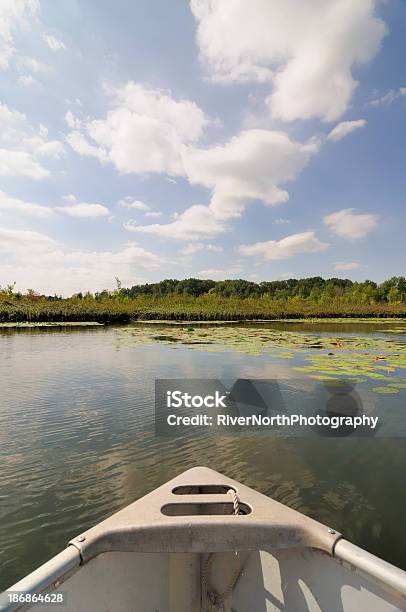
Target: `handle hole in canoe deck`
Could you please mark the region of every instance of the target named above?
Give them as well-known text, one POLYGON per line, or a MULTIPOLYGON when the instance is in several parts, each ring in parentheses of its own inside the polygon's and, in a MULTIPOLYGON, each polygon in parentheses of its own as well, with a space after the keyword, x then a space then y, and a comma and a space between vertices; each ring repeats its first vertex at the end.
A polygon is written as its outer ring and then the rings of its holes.
POLYGON ((237 492, 235 488, 229 485, 184 485, 175 487, 172 491, 173 494, 178 495, 214 494, 227 494, 231 490, 237 492))
MULTIPOLYGON (((164 505, 161 509, 162 514, 166 516, 182 516, 205 515, 234 515, 234 510, 233 503, 229 502, 219 503, 212 503, 211 502, 198 504, 194 503, 171 503, 164 505)), ((241 502, 239 504, 239 515, 249 515, 252 511, 250 506, 241 502)))

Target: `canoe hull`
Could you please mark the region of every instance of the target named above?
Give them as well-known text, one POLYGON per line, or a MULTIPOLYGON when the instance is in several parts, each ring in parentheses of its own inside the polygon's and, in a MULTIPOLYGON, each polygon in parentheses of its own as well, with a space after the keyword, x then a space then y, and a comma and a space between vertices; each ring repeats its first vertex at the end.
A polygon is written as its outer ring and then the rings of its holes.
MULTIPOLYGON (((358 612, 365 609, 374 612, 392 612, 406 609, 406 573, 347 542, 333 529, 316 522, 242 485, 206 468, 196 468, 183 474, 71 541, 69 548, 11 588, 22 593, 64 593, 66 612, 130 612, 201 612, 210 598, 219 596, 226 612, 266 612, 277 610, 288 612, 358 612), (233 515, 235 493, 243 515, 233 515)), ((3 598, 4 610, 28 609, 30 606, 12 605, 3 598)), ((35 605, 36 612, 49 612, 50 606, 35 605)))

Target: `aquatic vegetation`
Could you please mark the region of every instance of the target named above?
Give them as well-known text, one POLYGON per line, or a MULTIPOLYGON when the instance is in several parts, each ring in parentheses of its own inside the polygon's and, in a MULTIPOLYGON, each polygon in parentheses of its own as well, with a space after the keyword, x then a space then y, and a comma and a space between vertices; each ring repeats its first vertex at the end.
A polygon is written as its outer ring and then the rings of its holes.
MULTIPOLYGON (((180 293, 160 294, 131 293, 126 290, 93 294, 78 294, 69 298, 63 298, 56 296, 43 296, 32 293, 25 295, 0 289, 0 322, 14 322, 33 321, 37 322, 82 321, 97 321, 103 323, 127 323, 133 320, 152 321, 178 321, 190 326, 191 322, 210 321, 262 321, 279 319, 290 320, 343 319, 356 318, 365 319, 406 317, 406 301, 389 302, 384 300, 372 301, 361 298, 354 300, 339 295, 316 300, 309 296, 291 295, 280 296, 266 293, 249 295, 234 293, 230 295, 216 292, 193 295, 180 293)), ((338 348, 340 340, 333 338, 332 345, 338 348)), ((397 333, 395 324, 392 332, 397 333)), ((193 327, 189 330, 193 333, 193 327)))
POLYGON ((273 359, 293 360, 292 371, 311 379, 323 381, 339 381, 343 379, 349 382, 362 383, 367 381, 389 385, 373 387, 373 392, 392 394, 406 387, 406 382, 401 377, 402 369, 406 368, 406 344, 398 338, 372 335, 358 336, 345 335, 340 338, 309 333, 259 327, 225 326, 197 326, 193 328, 177 325, 161 325, 156 326, 139 324, 117 330, 117 346, 130 346, 136 344, 143 344, 157 341, 169 345, 184 345, 194 349, 209 352, 230 351, 244 354, 248 356, 268 356, 273 359))
POLYGON ((397 388, 385 387, 375 387, 372 389, 374 393, 381 394, 396 394, 399 392, 397 388))
POLYGON ((63 327, 84 327, 101 326, 104 324, 94 321, 22 321, 20 322, 0 322, 0 329, 19 328, 63 327))

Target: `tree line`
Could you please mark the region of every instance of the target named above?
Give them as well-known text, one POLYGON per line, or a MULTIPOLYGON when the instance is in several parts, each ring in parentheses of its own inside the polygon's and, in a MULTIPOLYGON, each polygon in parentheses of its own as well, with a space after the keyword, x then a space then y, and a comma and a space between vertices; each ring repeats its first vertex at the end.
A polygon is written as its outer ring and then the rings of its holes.
MULTIPOLYGON (((193 297, 210 296, 224 298, 262 298, 279 301, 298 301, 305 300, 323 303, 337 299, 368 304, 381 303, 393 304, 406 302, 406 278, 402 276, 395 276, 388 279, 379 284, 370 280, 359 282, 348 279, 334 278, 325 279, 319 276, 307 278, 256 282, 241 279, 231 279, 220 281, 216 281, 208 279, 190 278, 181 280, 173 279, 166 279, 156 283, 141 284, 126 288, 122 287, 121 281, 116 277, 116 289, 112 291, 106 289, 93 294, 89 292, 80 292, 73 295, 69 299, 94 299, 98 301, 109 299, 127 300, 137 298, 142 296, 155 298, 177 296, 193 297)), ((40 298, 51 301, 65 299, 57 295, 43 295, 30 288, 23 294, 15 290, 15 284, 0 287, 0 297, 19 298, 25 297, 34 300, 40 298)))
POLYGON ((356 282, 347 279, 312 277, 301 279, 292 279, 257 283, 243 279, 219 281, 192 278, 183 280, 167 279, 163 281, 124 288, 118 278, 116 290, 106 290, 94 293, 78 293, 66 298, 42 295, 32 289, 27 290, 24 294, 15 290, 15 284, 0 288, 0 322, 36 321, 41 322, 73 321, 126 322, 133 320, 223 321, 313 318, 390 317, 406 317, 406 277, 393 277, 379 284, 372 281, 356 282))
MULTIPOLYGON (((182 280, 168 279, 155 283, 135 285, 130 288, 119 287, 113 294, 130 298, 141 296, 163 297, 170 296, 185 296, 198 297, 208 294, 225 298, 232 297, 243 298, 268 297, 272 300, 309 300, 319 302, 334 300, 336 298, 346 298, 350 301, 357 301, 367 303, 396 303, 406 301, 406 278, 402 276, 393 277, 379 284, 369 280, 361 282, 355 282, 348 279, 332 278, 326 279, 318 276, 306 278, 269 281, 265 281, 258 283, 242 279, 217 281, 192 278, 182 280)), ((104 291, 95 294, 95 299, 102 299, 112 293, 104 291)))

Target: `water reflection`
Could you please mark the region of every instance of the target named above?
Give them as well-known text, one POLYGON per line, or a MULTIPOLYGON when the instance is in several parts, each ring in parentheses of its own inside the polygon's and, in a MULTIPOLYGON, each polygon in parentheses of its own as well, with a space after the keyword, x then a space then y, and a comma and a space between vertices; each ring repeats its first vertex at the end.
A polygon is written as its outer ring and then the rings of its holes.
POLYGON ((277 373, 286 378, 290 365, 274 363, 270 356, 252 357, 231 353, 206 353, 179 346, 175 349, 157 344, 117 349, 114 342, 114 328, 64 330, 35 330, 1 333, 0 388, 0 563, 2 567, 0 587, 4 588, 63 548, 68 539, 182 471, 196 465, 208 465, 340 530, 350 539, 404 568, 405 535, 402 526, 406 493, 402 485, 406 455, 406 443, 402 440, 345 438, 281 439, 258 435, 201 437, 186 435, 171 439, 157 438, 153 432, 153 395, 155 378, 272 378, 277 373))

